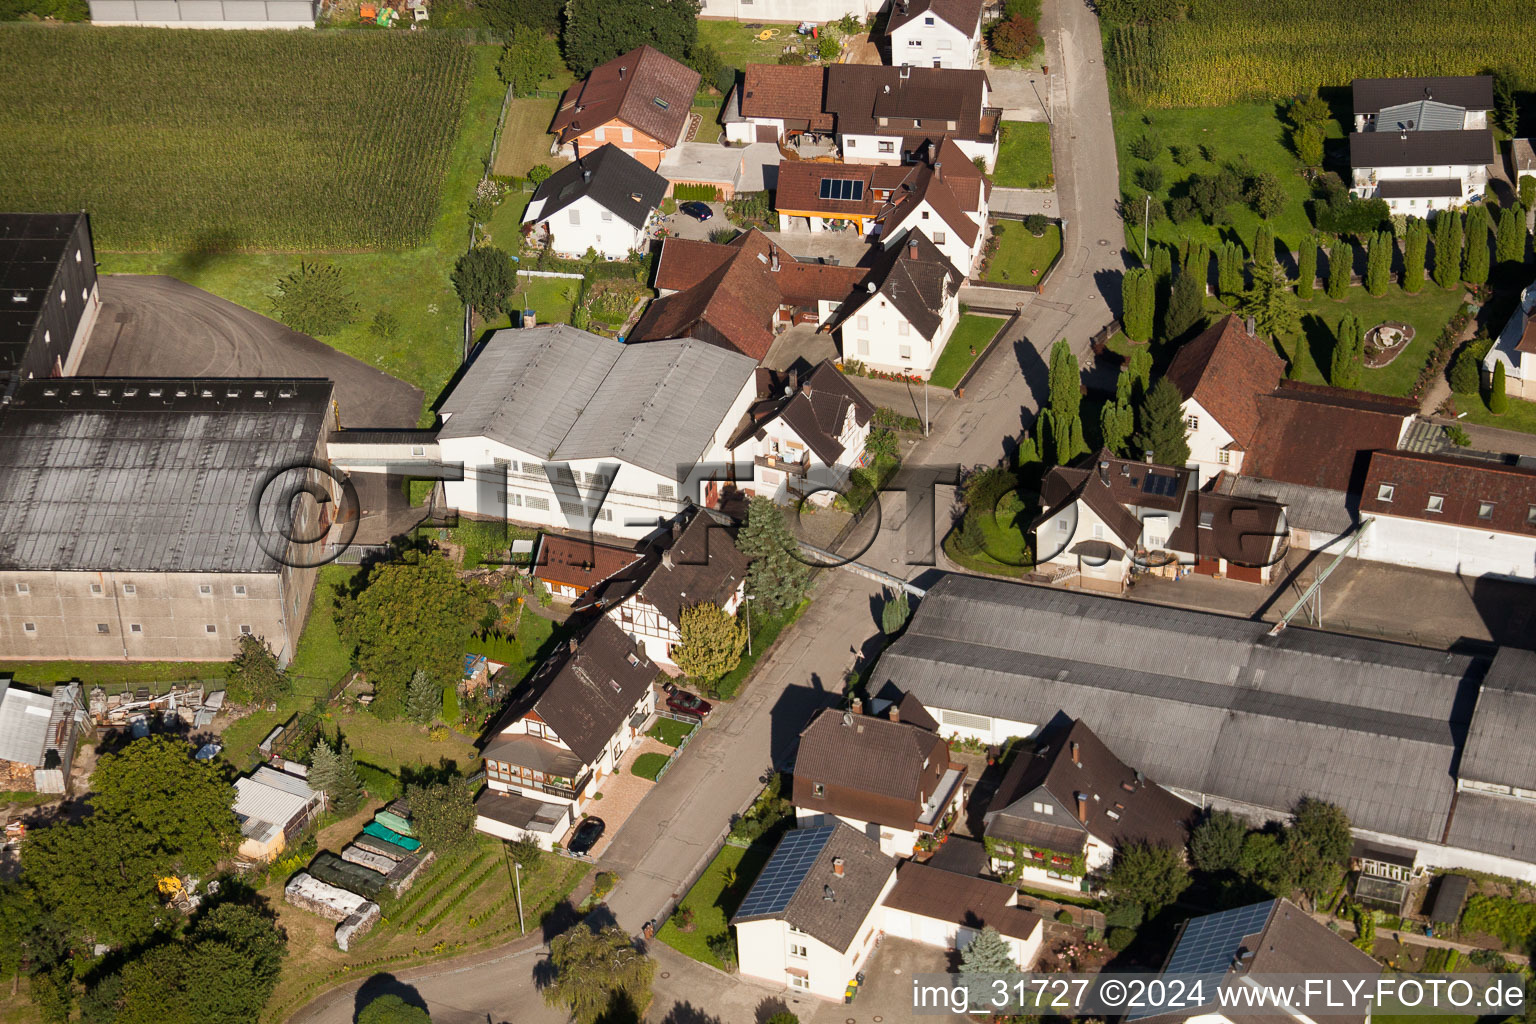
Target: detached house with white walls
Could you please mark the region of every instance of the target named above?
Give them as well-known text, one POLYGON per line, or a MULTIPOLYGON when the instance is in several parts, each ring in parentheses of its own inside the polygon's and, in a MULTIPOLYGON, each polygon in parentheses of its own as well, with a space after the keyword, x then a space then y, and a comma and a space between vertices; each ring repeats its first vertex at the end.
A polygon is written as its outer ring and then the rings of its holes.
POLYGON ((587 809, 603 778, 618 770, 619 762, 655 711, 657 666, 645 655, 644 649, 603 618, 559 648, 514 693, 499 719, 491 727, 482 753, 487 787, 476 800, 478 830, 511 841, 530 838, 551 850, 587 809))
POLYGON ((733 451, 740 460, 750 451, 754 466, 751 480, 738 482, 741 490, 748 495, 763 495, 781 504, 802 499, 825 505, 833 499, 836 489, 846 484, 853 470, 866 463, 865 445, 873 422, 874 407, 830 361, 824 361, 803 378, 796 368, 783 373, 759 369, 760 399, 750 412, 748 422, 733 444, 733 451))
POLYGON ((1019 751, 995 794, 985 818, 985 841, 993 871, 1032 884, 1078 890, 1085 876, 1107 869, 1119 847, 1131 843, 1148 843, 1182 851, 1198 816, 1198 808, 1161 788, 1142 773, 1121 761, 1081 719, 1074 721, 1062 716, 1038 736, 1033 750, 1019 751))
POLYGON ((668 673, 678 673, 672 651, 682 640, 680 628, 683 610, 702 604, 713 604, 734 616, 742 605, 748 560, 734 544, 734 527, 726 515, 695 507, 675 517, 669 525, 643 545, 639 559, 588 590, 573 605, 574 611, 599 610, 631 639, 640 644, 652 660, 668 673))
POLYGON ((1382 198, 1393 213, 1423 216, 1480 199, 1487 187, 1490 166, 1498 157, 1486 116, 1493 105, 1493 77, 1487 76, 1382 79, 1356 79, 1353 84, 1356 129, 1349 135, 1352 193, 1362 198, 1382 198))
POLYGON ((909 858, 921 842, 930 848, 964 810, 965 765, 950 760, 948 743, 934 732, 899 718, 899 705, 891 703, 886 716, 865 715, 856 701, 854 710, 822 709, 801 733, 791 786, 797 823, 801 828, 843 822, 878 842, 881 854, 909 858))
POLYGON ((471 515, 635 540, 648 537, 691 502, 713 504, 727 478, 728 445, 755 396, 755 360, 721 347, 690 338, 627 345, 563 325, 496 331, 473 359, 442 404, 438 446, 443 463, 462 465, 462 478, 443 485, 447 506, 471 515))
POLYGON ((1231 313, 1179 348, 1165 375, 1183 396, 1191 463, 1205 480, 1223 471, 1241 473, 1245 454, 1261 428, 1257 400, 1277 387, 1285 373, 1284 361, 1267 341, 1258 337, 1244 319, 1231 313))
POLYGON ((656 170, 664 153, 684 142, 692 103, 701 81, 700 74, 646 43, 597 67, 563 94, 550 131, 570 159, 576 160, 606 144, 616 145, 648 168, 656 170))
POLYGON ((524 214, 523 224, 533 225, 535 240, 566 256, 582 256, 590 248, 608 259, 624 259, 645 245, 651 220, 669 187, 666 179, 614 145, 606 145, 563 167, 539 184, 524 214))
POLYGON ((1505 388, 1507 396, 1529 400, 1536 399, 1536 316, 1536 287, 1527 286, 1522 293, 1517 307, 1484 359, 1483 368, 1490 382, 1499 364, 1503 364, 1506 373, 1505 388))
POLYGON ((884 920, 883 900, 896 883, 895 861, 881 852, 877 842, 843 823, 801 828, 786 832, 729 923, 736 929, 740 973, 803 993, 840 1002, 875 948, 884 920))
POLYGON ((983 0, 893 0, 887 26, 892 63, 898 65, 968 69, 977 67, 980 59, 983 0))
POLYGON ((872 369, 928 379, 960 317, 959 291, 965 277, 922 232, 907 232, 885 272, 869 282, 867 296, 851 298, 840 317, 841 350, 844 361, 855 360, 872 369))

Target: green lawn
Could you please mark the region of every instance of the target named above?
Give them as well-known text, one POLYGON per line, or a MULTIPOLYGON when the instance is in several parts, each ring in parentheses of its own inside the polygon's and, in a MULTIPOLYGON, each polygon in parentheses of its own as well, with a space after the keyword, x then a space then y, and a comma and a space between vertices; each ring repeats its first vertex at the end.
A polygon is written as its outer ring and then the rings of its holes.
POLYGON ((1487 407, 1484 396, 1455 395, 1457 410, 1465 413, 1465 422, 1483 426, 1494 427, 1536 434, 1536 402, 1512 398, 1508 402, 1508 411, 1502 416, 1494 415, 1487 407))
POLYGON ((419 766, 436 766, 446 760, 463 773, 468 774, 476 770, 478 754, 474 747, 450 731, 445 739, 434 741, 426 728, 404 719, 383 721, 365 709, 333 709, 324 715, 324 731, 333 735, 338 731, 351 746, 356 758, 397 775, 402 767, 419 766))
POLYGON ((993 177, 994 186, 1012 188, 1046 188, 1054 185, 1049 124, 1040 122, 1003 121, 999 155, 993 177))
POLYGON ((679 904, 679 909, 687 908, 693 912, 692 930, 682 931, 676 914, 664 923, 656 937, 689 957, 714 967, 724 968, 724 964, 710 952, 706 941, 711 937, 729 932, 729 922, 771 854, 772 848, 768 843, 757 843, 747 848, 724 846, 679 904), (726 887, 727 871, 735 872, 733 884, 726 887))
POLYGON ((700 125, 694 141, 706 143, 714 143, 718 141, 723 129, 719 121, 720 111, 720 104, 696 105, 691 108, 693 113, 697 113, 701 115, 700 125))
POLYGON ((755 665, 777 638, 782 630, 799 618, 810 602, 806 601, 787 614, 776 616, 758 614, 752 615, 751 654, 744 654, 737 668, 728 673, 709 689, 717 699, 729 700, 735 697, 755 665))
POLYGON ((957 325, 940 357, 930 378, 930 384, 940 388, 953 389, 991 342, 1005 321, 999 318, 966 313, 961 316, 957 325))
POLYGON ((785 46, 798 39, 793 24, 766 25, 756 30, 748 30, 742 22, 710 19, 698 21, 698 44, 711 46, 717 51, 724 65, 740 69, 749 63, 776 63, 785 46), (767 41, 757 40, 756 33, 764 29, 777 29, 777 36, 767 41))
POLYGON ((655 781, 658 775, 668 762, 669 756, 657 752, 648 752, 637 756, 632 763, 630 770, 631 774, 648 780, 655 781))
POLYGON ((1055 223, 1049 224, 1044 234, 1036 238, 1021 222, 1008 220, 994 220, 992 224, 996 239, 995 247, 988 257, 981 276, 984 281, 1021 285, 1036 285, 1060 256, 1062 247, 1061 227, 1055 223))
MULTIPOLYGON (((1033 568, 1028 529, 1029 520, 1036 510, 1026 506, 1019 492, 1013 492, 999 502, 995 515, 983 515, 981 521, 983 544, 981 552, 971 553, 961 550, 958 543, 960 532, 958 525, 944 540, 944 552, 958 564, 975 570, 1001 575, 1017 577, 1027 574, 1033 568)), ((1087 417, 1085 409, 1084 421, 1086 426, 1087 417)))
POLYGON ((222 680, 227 666, 222 662, 121 662, 67 661, 0 661, 0 675, 11 674, 18 685, 37 687, 79 679, 88 689, 99 685, 109 694, 142 685, 157 689, 153 684, 200 679, 222 680))
MULTIPOLYGON (((448 279, 453 263, 468 245, 467 208, 487 156, 504 91, 494 69, 498 48, 476 45, 468 95, 444 183, 440 208, 428 245, 401 251, 208 255, 194 252, 167 252, 143 254, 97 253, 104 273, 168 274, 268 316, 277 281, 305 260, 332 263, 342 272, 359 308, 357 320, 321 341, 423 389, 426 400, 419 422, 428 426, 432 421, 431 404, 458 367, 462 346, 463 309, 448 279), (392 313, 399 326, 391 337, 379 337, 369 323, 380 310, 392 313)), ((341 410, 344 424, 349 410, 341 410)))
MULTIPOLYGON (((1306 240, 1312 229, 1303 202, 1311 195, 1297 159, 1288 147, 1288 129, 1273 103, 1251 103, 1211 108, 1145 110, 1117 103, 1114 108, 1115 133, 1122 191, 1134 189, 1136 171, 1150 163, 1132 156, 1130 146, 1144 135, 1151 135, 1159 144, 1158 156, 1149 162, 1163 170, 1164 186, 1153 194, 1162 201, 1184 192, 1184 182, 1194 174, 1209 175, 1225 164, 1242 164, 1253 172, 1266 171, 1276 174, 1286 190, 1288 202, 1271 221, 1278 238, 1295 250, 1306 240), (1179 166, 1172 158, 1173 146, 1183 146, 1194 158, 1185 166, 1179 166)), ((1183 237, 1213 245, 1223 239, 1220 230, 1231 227, 1250 248, 1260 220, 1241 200, 1228 208, 1227 222, 1212 225, 1195 218, 1179 225, 1153 211, 1151 239, 1174 243, 1183 237)), ((1132 249, 1140 250, 1143 210, 1127 211, 1127 236, 1132 249)), ((1328 139, 1342 139, 1344 130, 1334 120, 1325 125, 1328 139)))
POLYGON ((505 194, 493 213, 488 224, 482 225, 482 239, 489 244, 493 244, 516 257, 522 241, 521 228, 523 214, 532 198, 533 192, 518 189, 505 194))
POLYGON ((1444 290, 1427 281, 1423 291, 1413 296, 1392 285, 1382 298, 1371 297, 1362 287, 1350 287, 1346 300, 1334 301, 1319 293, 1312 301, 1302 304, 1302 334, 1280 339, 1284 354, 1296 363, 1296 379, 1311 383, 1326 383, 1326 370, 1330 363, 1335 329, 1345 312, 1352 312, 1367 329, 1385 321, 1402 321, 1414 326, 1417 334, 1406 350, 1386 368, 1363 370, 1359 389, 1385 395, 1408 396, 1429 356, 1434 342, 1462 301, 1460 289, 1444 290))
POLYGON ((663 718, 658 718, 652 728, 648 730, 647 735, 668 746, 675 748, 681 745, 684 738, 692 732, 697 727, 673 719, 663 718))

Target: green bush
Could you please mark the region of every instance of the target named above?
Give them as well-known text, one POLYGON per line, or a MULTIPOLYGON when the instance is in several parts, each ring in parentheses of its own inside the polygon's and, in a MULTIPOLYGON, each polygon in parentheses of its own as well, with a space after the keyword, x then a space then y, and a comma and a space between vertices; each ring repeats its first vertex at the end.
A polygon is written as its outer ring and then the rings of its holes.
POLYGON ((1144 910, 1140 904, 1132 903, 1124 903, 1110 907, 1105 913, 1105 921, 1106 927, 1112 929, 1116 928, 1133 929, 1140 926, 1144 919, 1144 910))
POLYGON ((1071 925, 1073 922, 1073 917, 1069 910, 1061 909, 1054 915, 1054 919, 1059 923, 1071 925))
POLYGON ((492 661, 504 664, 515 665, 522 663, 524 655, 521 645, 515 636, 505 635, 498 632, 486 632, 470 636, 464 645, 467 653, 482 655, 492 661))
POLYGON ((1106 938, 1106 944, 1113 951, 1118 953, 1129 947, 1135 939, 1137 933, 1130 928, 1118 927, 1109 929, 1106 938))
POLYGON ((613 891, 618 881, 618 874, 611 872, 604 871, 597 873, 594 877, 594 883, 592 893, 594 899, 600 900, 613 891))
POLYGON ((674 187, 673 197, 679 202, 692 201, 717 202, 721 201, 721 193, 719 188, 714 186, 701 184, 679 184, 674 187))
POLYGON ((1483 933, 1499 938, 1506 946, 1524 951, 1536 940, 1536 903, 1523 902, 1508 897, 1494 896, 1477 893, 1470 897, 1460 923, 1464 930, 1483 933))
POLYGON ((887 429, 911 432, 922 432, 922 422, 918 417, 904 415, 886 407, 877 407, 872 418, 874 426, 887 429))

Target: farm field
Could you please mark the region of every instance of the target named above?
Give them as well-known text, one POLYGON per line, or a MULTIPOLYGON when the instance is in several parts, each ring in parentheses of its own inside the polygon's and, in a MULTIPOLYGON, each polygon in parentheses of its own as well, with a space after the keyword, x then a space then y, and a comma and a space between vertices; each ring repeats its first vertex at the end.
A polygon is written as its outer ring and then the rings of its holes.
POLYGON ((1536 24, 1524 0, 1416 0, 1409 14, 1400 0, 1358 0, 1346 6, 1327 0, 1270 0, 1264 3, 1217 3, 1212 0, 1190 2, 1188 19, 1136 27, 1105 26, 1105 54, 1113 88, 1126 101, 1149 107, 1220 106, 1252 100, 1293 96, 1321 88, 1346 88, 1353 77, 1481 74, 1498 67, 1528 77, 1536 70, 1536 24))
POLYGON ((88 209, 99 249, 110 251, 195 251, 371 249, 420 245, 431 229, 470 74, 471 52, 459 39, 436 33, 187 32, 152 29, 101 30, 83 26, 12 25, 0 29, 0 65, 13 71, 0 121, 10 160, 0 187, 0 206, 9 209, 88 209))

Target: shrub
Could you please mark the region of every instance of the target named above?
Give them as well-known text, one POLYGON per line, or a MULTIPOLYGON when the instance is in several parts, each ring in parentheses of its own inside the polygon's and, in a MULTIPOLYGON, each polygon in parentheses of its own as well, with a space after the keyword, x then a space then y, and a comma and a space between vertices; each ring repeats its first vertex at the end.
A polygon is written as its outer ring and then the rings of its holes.
POLYGON ((720 188, 705 184, 685 184, 674 185, 673 195, 678 202, 691 201, 717 202, 721 200, 720 188))
POLYGON ((595 899, 601 899, 610 893, 617 885, 618 877, 616 873, 604 871, 597 873, 594 877, 594 882, 592 894, 595 899))
POLYGON ((835 62, 841 54, 841 46, 839 40, 830 34, 822 34, 817 43, 817 55, 820 60, 828 63, 835 62))
POLYGON ((798 51, 793 51, 779 55, 777 62, 779 65, 794 66, 798 66, 806 64, 807 60, 804 54, 798 51))
POLYGON ((1138 186, 1148 192, 1155 193, 1163 188, 1165 181, 1164 169, 1155 164, 1146 164, 1136 169, 1134 173, 1134 180, 1138 186))
POLYGON ((1506 375, 1505 364, 1501 361, 1496 364, 1488 402, 1488 409, 1495 415, 1505 415, 1508 410, 1508 399, 1506 389, 1506 375))
POLYGON ((735 85, 739 74, 738 70, 734 67, 722 65, 714 77, 714 84, 717 90, 724 94, 728 93, 735 85))
POLYGON ((1177 224, 1186 223, 1194 218, 1197 212, 1193 199, 1188 196, 1180 196, 1170 199, 1167 205, 1167 214, 1172 221, 1177 224))
POLYGON ((1114 952, 1121 952, 1130 946, 1135 939, 1136 935, 1135 931, 1129 928, 1119 927, 1109 929, 1106 938, 1106 945, 1114 952))
POLYGON ((1105 913, 1105 923, 1107 928, 1135 929, 1141 925, 1144 919, 1144 910, 1140 904, 1130 903, 1121 903, 1110 907, 1105 913))
POLYGON ((536 186, 546 180, 553 174, 553 170, 546 164, 537 164, 530 168, 527 175, 527 179, 536 186))
POLYGON ((1059 923, 1066 924, 1073 924, 1073 917, 1071 912, 1063 908, 1054 915, 1054 919, 1059 923))
POLYGON ((334 333, 352 321, 358 309, 339 269, 332 265, 302 261, 298 270, 279 279, 272 303, 278 320, 295 330, 309 335, 326 335, 334 333))
POLYGON ((1023 222, 1025 228, 1035 237, 1040 237, 1044 235, 1049 225, 1049 221, 1044 215, 1037 213, 1026 215, 1023 222))
POLYGON ((395 799, 400 795, 401 785, 397 777, 383 768, 363 762, 355 762, 357 774, 368 793, 376 798, 387 802, 395 799))
POLYGON ((740 232, 736 229, 732 228, 719 228, 709 232, 709 241, 715 244, 728 244, 739 236, 740 232))
POLYGON ((1197 155, 1195 148, 1187 145, 1176 145, 1171 147, 1171 155, 1176 165, 1181 167, 1188 166, 1194 160, 1197 155))
POLYGON ((1151 133, 1146 133, 1133 140, 1129 147, 1130 154, 1137 159, 1148 161, 1155 159, 1161 151, 1162 145, 1158 137, 1151 133))
POLYGON ((1021 60, 1029 57, 1039 43, 1040 39, 1036 24, 1033 20, 1021 14, 1014 14, 995 23, 989 32, 989 43, 994 53, 1003 58, 1013 60, 1021 60))
POLYGON ((1448 377, 1453 393, 1465 395, 1477 394, 1480 386, 1480 366, 1481 358, 1477 353, 1475 343, 1468 343, 1457 355, 1452 363, 1448 377))

